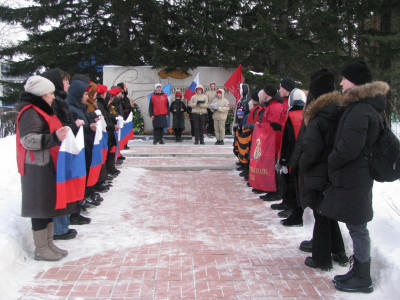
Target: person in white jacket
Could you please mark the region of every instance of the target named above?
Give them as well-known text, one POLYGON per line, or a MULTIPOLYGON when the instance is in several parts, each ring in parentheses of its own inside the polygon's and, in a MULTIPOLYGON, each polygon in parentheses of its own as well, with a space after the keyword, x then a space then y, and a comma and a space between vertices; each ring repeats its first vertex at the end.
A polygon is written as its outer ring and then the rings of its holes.
POLYGON ((223 145, 224 143, 225 131, 225 125, 227 117, 229 110, 229 101, 224 97, 225 91, 222 89, 218 89, 217 94, 217 96, 210 105, 210 108, 213 113, 213 117, 215 130, 215 134, 217 139, 215 145, 223 145))

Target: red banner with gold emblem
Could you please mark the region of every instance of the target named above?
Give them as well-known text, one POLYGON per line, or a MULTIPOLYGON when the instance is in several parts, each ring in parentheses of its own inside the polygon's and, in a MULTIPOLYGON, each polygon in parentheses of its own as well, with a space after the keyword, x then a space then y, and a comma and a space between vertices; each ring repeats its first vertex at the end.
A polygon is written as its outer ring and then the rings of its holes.
POLYGON ((256 189, 268 192, 276 192, 275 167, 275 147, 276 139, 275 132, 268 122, 259 124, 257 122, 254 126, 254 130, 252 136, 250 159, 249 182, 252 187, 256 189))

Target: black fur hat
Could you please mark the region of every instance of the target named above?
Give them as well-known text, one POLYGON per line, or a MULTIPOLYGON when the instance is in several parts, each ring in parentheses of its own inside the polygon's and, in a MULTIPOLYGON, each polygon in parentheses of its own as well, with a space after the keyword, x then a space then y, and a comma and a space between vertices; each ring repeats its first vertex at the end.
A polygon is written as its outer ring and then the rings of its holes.
POLYGON ((324 94, 331 92, 335 90, 335 77, 333 73, 327 69, 323 68, 315 72, 311 75, 309 89, 309 93, 311 93, 314 99, 315 99, 324 94))
POLYGON ((361 85, 372 81, 372 75, 371 70, 367 63, 364 61, 358 61, 349 64, 342 70, 341 75, 353 83, 357 85, 361 85))

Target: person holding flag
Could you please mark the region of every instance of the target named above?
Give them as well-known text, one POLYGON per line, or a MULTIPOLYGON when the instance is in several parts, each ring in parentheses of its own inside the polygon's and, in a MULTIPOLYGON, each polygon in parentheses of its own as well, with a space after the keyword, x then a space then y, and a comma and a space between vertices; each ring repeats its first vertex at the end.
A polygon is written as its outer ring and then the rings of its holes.
POLYGON ((51 107, 54 97, 55 86, 51 81, 41 76, 32 76, 27 81, 16 108, 19 112, 17 119, 16 141, 18 170, 21 175, 22 205, 22 216, 31 218, 35 248, 34 255, 34 260, 57 261, 66 256, 68 252, 57 247, 53 242, 53 218, 72 213, 70 209, 76 205, 67 204, 66 209, 56 209, 57 194, 56 189, 56 169, 58 154, 61 142, 66 138, 69 127, 63 126, 55 114, 51 107))
POLYGON ((153 143, 154 145, 158 143, 164 144, 163 138, 163 134, 164 128, 168 127, 167 120, 169 113, 169 107, 168 98, 167 94, 162 91, 162 85, 159 83, 155 83, 155 92, 152 93, 150 97, 149 110, 149 114, 152 120, 153 126, 153 139, 154 139, 153 143))
POLYGON ((192 96, 190 100, 188 105, 192 108, 194 123, 195 145, 199 144, 204 145, 204 128, 205 118, 207 114, 207 108, 209 107, 208 98, 203 92, 203 87, 200 83, 195 87, 196 94, 192 96))

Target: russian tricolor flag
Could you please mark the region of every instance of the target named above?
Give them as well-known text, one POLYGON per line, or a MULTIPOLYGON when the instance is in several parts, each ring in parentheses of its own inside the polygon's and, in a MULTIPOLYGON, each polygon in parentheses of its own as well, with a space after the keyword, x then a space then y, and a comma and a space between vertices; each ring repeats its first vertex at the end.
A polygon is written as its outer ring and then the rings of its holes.
POLYGON ((78 201, 84 198, 86 179, 86 171, 84 142, 83 127, 80 127, 76 138, 71 130, 68 131, 66 139, 62 143, 60 147, 57 163, 57 173, 56 177, 57 187, 57 192, 56 209, 61 209, 66 208, 67 203, 78 201))
POLYGON ((129 141, 130 140, 134 138, 133 129, 133 117, 132 112, 131 112, 128 117, 123 123, 123 127, 120 129, 121 133, 119 149, 123 150, 125 146, 129 141))
POLYGON ((120 129, 118 131, 114 131, 116 142, 116 146, 113 147, 113 148, 115 147, 115 160, 116 162, 117 158, 121 156, 120 152, 121 146, 120 148, 121 136, 121 132, 124 125, 124 121, 122 116, 118 116, 117 118, 116 116, 117 124, 117 125, 120 129))
POLYGON ((199 73, 198 73, 195 78, 194 80, 186 91, 184 95, 184 99, 185 97, 189 102, 191 98, 196 92, 195 91, 196 86, 199 84, 199 73))
POLYGON ((107 126, 106 122, 103 117, 101 118, 102 124, 102 133, 103 133, 101 141, 103 157, 103 164, 106 162, 108 150, 108 139, 107 126))
POLYGON ((94 144, 92 152, 92 158, 88 176, 87 185, 89 187, 94 185, 97 183, 100 173, 103 162, 103 144, 102 140, 106 134, 103 134, 103 124, 102 119, 104 118, 100 118, 97 122, 97 126, 95 135, 94 144))

